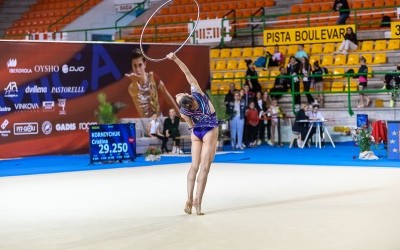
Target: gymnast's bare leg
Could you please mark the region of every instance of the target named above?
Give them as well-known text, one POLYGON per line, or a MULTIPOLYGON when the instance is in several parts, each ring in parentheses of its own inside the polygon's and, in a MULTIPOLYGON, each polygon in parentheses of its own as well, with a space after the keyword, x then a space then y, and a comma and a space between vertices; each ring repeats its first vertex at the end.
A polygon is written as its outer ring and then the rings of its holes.
POLYGON ((204 215, 201 212, 201 203, 205 188, 210 167, 215 155, 217 143, 218 128, 215 128, 206 134, 202 141, 193 134, 192 135, 192 145, 191 149, 192 155, 192 162, 191 167, 188 173, 187 180, 187 188, 188 198, 186 203, 185 212, 191 215, 191 206, 194 205, 196 209, 197 215, 204 215), (197 179, 196 199, 193 203, 193 195, 196 179, 197 179), (200 174, 197 176, 199 170, 200 168, 200 174))

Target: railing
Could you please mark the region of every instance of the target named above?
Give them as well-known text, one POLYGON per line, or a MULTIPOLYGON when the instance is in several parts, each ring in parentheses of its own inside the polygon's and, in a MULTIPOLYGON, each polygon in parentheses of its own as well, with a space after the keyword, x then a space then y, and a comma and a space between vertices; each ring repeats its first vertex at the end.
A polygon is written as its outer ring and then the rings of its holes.
MULTIPOLYGON (((341 94, 347 94, 347 104, 348 112, 351 116, 354 115, 354 112, 351 105, 351 94, 370 93, 385 93, 398 94, 399 90, 393 89, 389 90, 385 89, 366 89, 361 91, 359 90, 351 90, 351 79, 356 75, 364 75, 371 76, 377 75, 396 74, 400 74, 399 72, 390 72, 374 72, 366 74, 346 74, 335 74, 313 75, 308 76, 311 77, 323 77, 329 79, 336 77, 341 77, 346 78, 347 84, 343 86, 343 91, 307 91, 309 92, 301 91, 294 91, 295 84, 294 78, 301 78, 301 75, 291 76, 278 76, 248 77, 239 77, 241 86, 243 86, 247 79, 254 79, 254 78, 271 80, 280 77, 285 78, 289 78, 291 82, 291 92, 278 92, 270 93, 271 96, 276 95, 291 95, 292 99, 291 104, 293 113, 295 113, 295 106, 294 99, 295 95, 308 94, 326 94, 330 95, 341 94)), ((237 78, 212 78, 211 80, 227 80, 232 79, 232 83, 234 79, 239 79, 237 78)), ((297 84, 301 84, 299 81, 297 84)))
POLYGON ((144 10, 142 11, 149 9, 150 5, 150 0, 144 0, 143 2, 139 3, 131 10, 127 12, 115 21, 115 29, 118 29, 118 23, 127 16, 134 12, 138 10, 144 10))

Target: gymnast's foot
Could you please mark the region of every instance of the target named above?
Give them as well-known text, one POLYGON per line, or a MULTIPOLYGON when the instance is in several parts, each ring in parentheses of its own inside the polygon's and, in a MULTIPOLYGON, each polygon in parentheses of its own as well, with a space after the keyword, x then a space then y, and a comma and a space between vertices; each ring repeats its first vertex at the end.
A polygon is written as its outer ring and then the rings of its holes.
POLYGON ((188 214, 191 214, 192 212, 192 205, 193 207, 192 201, 187 201, 185 205, 184 212, 188 214))
POLYGON ((196 200, 193 204, 193 206, 194 206, 196 210, 196 214, 199 215, 203 215, 205 214, 201 212, 201 204, 199 204, 196 200))

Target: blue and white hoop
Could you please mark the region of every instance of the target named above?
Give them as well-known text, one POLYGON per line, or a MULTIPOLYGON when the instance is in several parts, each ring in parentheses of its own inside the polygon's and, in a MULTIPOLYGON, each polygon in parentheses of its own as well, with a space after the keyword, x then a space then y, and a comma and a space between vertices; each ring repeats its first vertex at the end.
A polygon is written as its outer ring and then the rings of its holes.
MULTIPOLYGON (((152 58, 146 55, 143 49, 142 42, 143 35, 146 28, 148 24, 155 14, 166 5, 174 0, 168 0, 160 6, 157 9, 151 16, 147 21, 144 26, 140 37, 140 41, 139 43, 141 52, 146 59, 150 61, 157 62, 163 61, 163 60, 167 59, 167 57, 161 58, 152 58)), ((200 14, 200 7, 197 1, 198 0, 193 0, 197 6, 197 19, 193 29, 192 30, 186 40, 178 47, 179 48, 172 53, 177 53, 178 51, 182 49, 182 48, 189 40, 195 31, 197 26, 199 22, 200 14)))

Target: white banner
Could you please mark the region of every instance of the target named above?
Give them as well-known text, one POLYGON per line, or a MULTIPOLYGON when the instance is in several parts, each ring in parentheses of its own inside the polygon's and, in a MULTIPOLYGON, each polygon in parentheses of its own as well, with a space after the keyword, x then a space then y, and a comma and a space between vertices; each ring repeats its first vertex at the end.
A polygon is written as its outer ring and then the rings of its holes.
MULTIPOLYGON (((207 43, 220 42, 222 36, 221 35, 221 25, 222 19, 209 19, 207 20, 199 20, 199 22, 196 28, 195 35, 196 36, 195 43, 198 44, 203 43, 207 43)), ((224 41, 231 41, 232 37, 231 38, 229 34, 230 28, 229 21, 225 21, 223 27, 226 33, 227 33, 225 37, 224 36, 224 41)), ((188 26, 189 33, 192 31, 193 27, 193 23, 189 23, 188 26)), ((193 39, 188 40, 192 43, 193 43, 193 39)))

